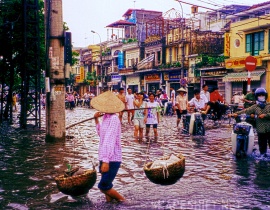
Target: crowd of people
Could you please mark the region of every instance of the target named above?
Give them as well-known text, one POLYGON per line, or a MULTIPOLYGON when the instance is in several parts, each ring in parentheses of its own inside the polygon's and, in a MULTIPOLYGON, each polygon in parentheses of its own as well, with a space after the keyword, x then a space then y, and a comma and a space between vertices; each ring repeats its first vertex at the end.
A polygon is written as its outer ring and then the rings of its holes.
MULTIPOLYGON (((128 112, 128 124, 134 124, 134 137, 142 140, 143 134, 143 129, 146 128, 145 136, 147 139, 151 127, 153 127, 155 140, 158 136, 158 126, 160 119, 159 107, 169 102, 173 104, 174 109, 177 114, 177 120, 176 124, 178 127, 182 115, 192 110, 201 111, 202 115, 207 115, 211 108, 218 118, 220 115, 218 112, 223 109, 222 106, 224 102, 222 95, 218 91, 217 87, 209 94, 208 88, 205 84, 202 90, 194 89, 194 97, 188 101, 186 89, 182 88, 175 91, 171 87, 171 98, 165 97, 163 90, 158 90, 156 94, 152 92, 147 94, 143 91, 134 94, 129 87, 125 96, 124 89, 120 87, 119 91, 115 90, 113 92, 109 91, 101 94, 93 99, 91 104, 97 111, 94 115, 97 131, 100 138, 99 149, 98 151, 99 155, 101 179, 98 185, 101 192, 105 194, 106 201, 110 202, 114 200, 125 203, 126 199, 113 188, 113 181, 117 174, 121 164, 122 159, 121 138, 121 126, 123 118, 123 112, 128 112), (100 116, 104 116, 102 122, 98 121, 100 116), (167 102, 161 103, 163 98, 167 98, 167 102)), ((250 95, 239 99, 239 104, 242 101, 251 104, 252 99, 250 96, 253 93, 256 103, 247 108, 230 116, 236 116, 242 113, 253 114, 257 114, 257 127, 259 148, 261 155, 266 155, 267 149, 267 142, 270 148, 270 104, 266 102, 268 94, 264 88, 259 88, 251 92, 250 95)))
POLYGON ((81 95, 79 94, 75 91, 71 92, 67 92, 65 97, 66 101, 71 109, 77 106, 85 106, 89 108, 91 108, 90 104, 91 100, 95 97, 95 95, 94 93, 90 91, 86 91, 85 93, 81 95))

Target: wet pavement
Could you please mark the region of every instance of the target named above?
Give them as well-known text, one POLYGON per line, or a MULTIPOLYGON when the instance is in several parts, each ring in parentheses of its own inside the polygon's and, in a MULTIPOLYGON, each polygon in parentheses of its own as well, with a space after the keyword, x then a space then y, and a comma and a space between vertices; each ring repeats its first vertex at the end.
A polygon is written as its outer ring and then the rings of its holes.
MULTIPOLYGON (((230 137, 232 127, 224 121, 218 128, 214 128, 210 122, 206 126, 206 135, 202 137, 192 137, 181 134, 180 130, 176 127, 176 117, 163 117, 159 126, 159 137, 158 142, 135 141, 133 137, 133 126, 127 124, 125 115, 122 130, 123 163, 114 182, 114 187, 130 201, 126 204, 105 203, 104 195, 100 193, 97 187, 100 177, 98 173, 97 182, 87 195, 73 198, 61 193, 57 188, 54 178, 67 169, 67 164, 86 168, 98 167, 97 154, 99 139, 96 133, 94 121, 88 121, 73 127, 67 130, 67 135, 75 138, 67 138, 65 142, 53 143, 45 143, 44 121, 41 131, 34 130, 24 131, 19 129, 17 122, 10 126, 4 123, 0 126, 1 135, 0 140, 0 209, 110 209, 270 209, 270 158, 261 158, 256 150, 252 156, 238 161, 232 154, 230 137), (186 167, 184 175, 177 183, 167 186, 156 185, 149 181, 144 174, 143 167, 146 162, 172 153, 176 154, 181 153, 186 157, 186 167)), ((74 110, 66 110, 66 126, 93 116, 95 110, 78 107, 74 110)), ((254 144, 257 149, 257 139, 254 144)))

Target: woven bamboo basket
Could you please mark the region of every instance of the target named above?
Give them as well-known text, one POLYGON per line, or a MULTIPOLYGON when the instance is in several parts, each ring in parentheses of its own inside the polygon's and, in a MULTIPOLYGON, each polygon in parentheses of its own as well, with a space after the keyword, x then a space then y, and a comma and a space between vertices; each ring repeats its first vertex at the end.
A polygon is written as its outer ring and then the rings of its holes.
POLYGON ((97 177, 97 173, 95 169, 91 170, 85 170, 83 174, 71 176, 67 176, 66 174, 62 175, 59 176, 55 178, 56 183, 59 190, 60 191, 65 194, 73 196, 78 196, 86 194, 94 185, 96 181, 97 177))
MULTIPOLYGON (((144 166, 144 171, 148 179, 152 182, 156 184, 165 185, 170 185, 175 183, 183 176, 185 169, 185 158, 182 154, 178 154, 177 156, 180 160, 179 161, 174 163, 167 166, 168 174, 168 175, 166 178, 164 175, 164 169, 163 167, 153 168, 152 169, 150 168, 153 163, 153 162, 146 163, 144 166)), ((170 157, 169 156, 167 157, 161 158, 161 160, 166 160, 170 157)))

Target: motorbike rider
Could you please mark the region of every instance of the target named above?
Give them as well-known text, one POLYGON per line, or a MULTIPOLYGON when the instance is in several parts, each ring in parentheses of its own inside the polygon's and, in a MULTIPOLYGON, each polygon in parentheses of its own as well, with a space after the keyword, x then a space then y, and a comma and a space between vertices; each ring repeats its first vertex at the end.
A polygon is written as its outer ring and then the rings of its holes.
POLYGON ((241 114, 255 115, 257 116, 256 121, 256 128, 258 135, 258 141, 260 154, 266 157, 267 147, 267 141, 270 148, 270 103, 267 103, 266 101, 268 97, 268 94, 265 88, 261 88, 257 88, 255 92, 255 96, 256 104, 255 104, 248 108, 229 115, 230 116, 236 117, 241 114))
POLYGON ((250 107, 256 103, 255 94, 256 88, 253 88, 251 92, 247 93, 246 96, 245 95, 243 102, 244 100, 244 108, 246 108, 250 107))

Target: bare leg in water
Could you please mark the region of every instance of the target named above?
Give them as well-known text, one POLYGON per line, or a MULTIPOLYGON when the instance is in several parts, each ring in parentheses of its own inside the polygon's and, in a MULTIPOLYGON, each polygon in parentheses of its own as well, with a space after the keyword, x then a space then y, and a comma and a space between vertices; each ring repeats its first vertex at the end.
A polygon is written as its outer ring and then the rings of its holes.
POLYGON ((104 191, 105 190, 101 190, 101 192, 105 194, 106 198, 107 203, 108 202, 111 202, 113 198, 114 199, 120 202, 121 202, 125 201, 125 198, 114 189, 112 187, 112 189, 104 191))

